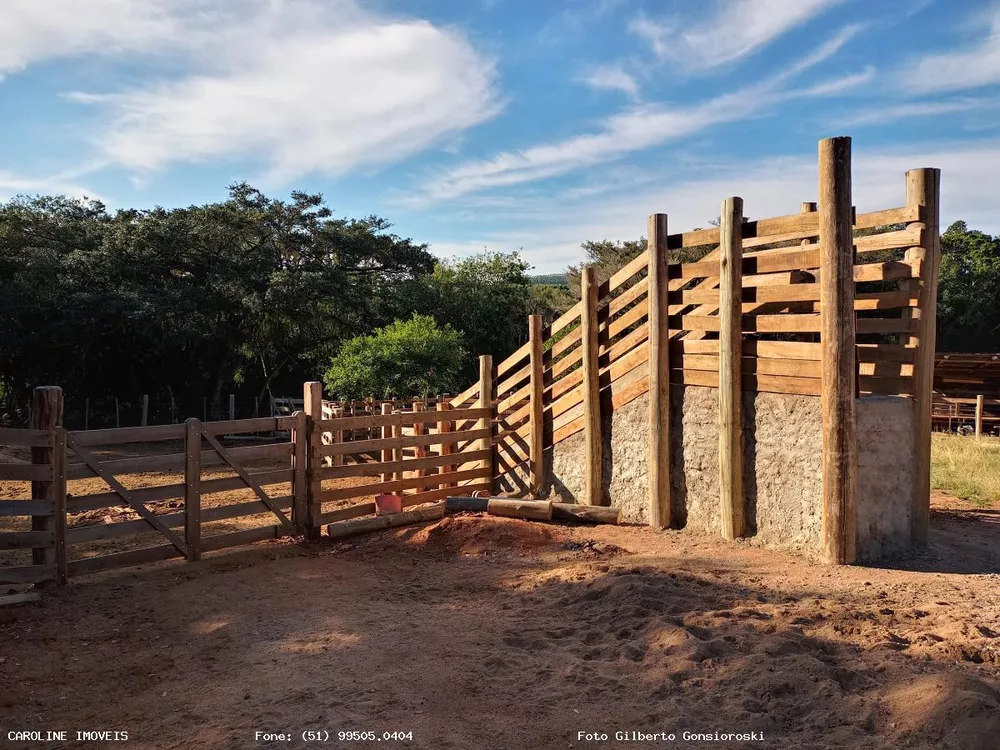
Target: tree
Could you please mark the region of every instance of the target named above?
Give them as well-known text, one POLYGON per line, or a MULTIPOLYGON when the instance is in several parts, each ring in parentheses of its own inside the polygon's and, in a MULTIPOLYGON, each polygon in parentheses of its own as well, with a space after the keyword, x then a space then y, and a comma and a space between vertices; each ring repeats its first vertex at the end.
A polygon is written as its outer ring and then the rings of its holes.
MULTIPOLYGON (((535 287, 525 273, 531 266, 517 253, 487 252, 461 259, 443 260, 437 263, 432 274, 417 280, 408 299, 411 308, 434 317, 439 324, 450 326, 461 333, 466 348, 472 355, 491 354, 497 363, 508 356, 527 340, 527 315, 535 313, 552 314, 546 306, 547 297, 536 295, 535 287)), ((470 357, 464 369, 463 377, 471 383, 478 371, 474 358, 470 357)))
POLYGON ((377 398, 427 396, 435 393, 456 392, 461 384, 459 378, 465 357, 460 334, 449 326, 439 327, 432 317, 415 314, 407 321, 396 321, 367 335, 357 336, 345 342, 333 360, 324 378, 327 389, 339 398, 353 400, 372 396, 377 398))
POLYGON ((940 269, 937 350, 942 351, 975 352, 1000 352, 1000 236, 992 236, 979 230, 969 230, 964 221, 957 221, 951 225, 941 237, 942 256, 940 269))

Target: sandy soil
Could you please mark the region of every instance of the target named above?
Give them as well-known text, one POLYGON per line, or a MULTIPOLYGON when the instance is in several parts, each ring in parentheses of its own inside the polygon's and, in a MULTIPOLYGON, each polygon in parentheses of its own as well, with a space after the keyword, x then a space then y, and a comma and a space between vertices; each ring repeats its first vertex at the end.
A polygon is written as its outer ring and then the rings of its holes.
MULTIPOLYGON (((876 568, 828 568, 788 555, 692 534, 632 528, 549 525, 505 519, 462 516, 337 544, 276 542, 219 554, 195 564, 169 562, 81 577, 38 604, 0 610, 0 728, 120 730, 129 732, 128 746, 147 748, 303 747, 302 730, 412 731, 411 748, 546 748, 603 746, 577 740, 577 731, 605 731, 616 747, 949 748, 993 750, 1000 746, 1000 508, 970 510, 963 502, 937 497, 929 550, 876 568), (683 732, 763 732, 764 742, 683 742, 683 732), (676 743, 613 742, 615 731, 676 732, 676 743), (253 740, 255 730, 291 733, 295 739, 266 745, 253 740)), ((327 747, 392 746, 395 742, 337 742, 334 734, 327 747)))

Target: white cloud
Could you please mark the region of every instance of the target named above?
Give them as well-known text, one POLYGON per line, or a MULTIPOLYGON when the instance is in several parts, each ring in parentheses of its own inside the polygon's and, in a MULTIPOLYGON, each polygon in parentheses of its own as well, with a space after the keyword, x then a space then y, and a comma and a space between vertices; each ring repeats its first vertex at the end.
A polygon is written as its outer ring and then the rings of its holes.
POLYGON ((522 151, 501 153, 489 160, 466 162, 429 181, 423 193, 409 198, 412 203, 454 198, 475 191, 524 183, 563 174, 579 168, 614 160, 625 154, 693 134, 713 125, 747 119, 761 114, 774 104, 793 98, 830 95, 869 80, 874 73, 873 69, 823 82, 810 88, 795 90, 781 88, 792 78, 836 53, 858 30, 849 26, 808 56, 760 83, 686 107, 660 104, 634 106, 606 119, 600 132, 579 135, 556 143, 532 147, 522 151))
POLYGON ((84 10, 78 0, 5 0, 0 17, 0 74, 14 72, 40 60, 91 53, 109 55, 158 49, 165 43, 178 42, 179 29, 175 19, 166 14, 161 3, 154 0, 88 0, 84 10))
POLYGON ((970 89, 1000 83, 1000 4, 995 3, 991 9, 974 17, 972 22, 979 34, 986 34, 977 44, 962 43, 961 48, 955 51, 925 56, 917 60, 900 74, 900 79, 904 87, 911 91, 920 93, 970 89))
POLYGON ((8 200, 16 195, 54 195, 58 194, 76 197, 87 197, 98 200, 103 200, 98 193, 74 181, 72 174, 37 177, 28 177, 7 171, 0 170, 0 200, 8 200))
POLYGON ((607 65, 596 67, 578 80, 593 88, 603 90, 621 91, 633 98, 639 95, 640 87, 635 78, 624 70, 621 65, 607 65))
MULTIPOLYGON (((648 213, 667 212, 671 233, 705 226, 718 213, 721 200, 734 194, 744 197, 746 215, 757 218, 797 213, 800 202, 817 199, 817 169, 815 157, 788 157, 744 162, 706 162, 691 166, 688 177, 678 173, 668 182, 658 179, 662 170, 649 175, 653 179, 637 180, 638 188, 623 185, 613 195, 582 195, 575 199, 570 192, 532 200, 529 213, 516 206, 495 210, 494 221, 508 221, 515 231, 477 232, 473 242, 432 242, 432 250, 460 256, 481 250, 483 246, 498 249, 524 248, 523 254, 541 272, 557 272, 582 259, 581 242, 598 239, 635 239, 644 234, 648 213)), ((961 218, 972 227, 1000 235, 1000 203, 995 196, 995 165, 1000 162, 1000 141, 988 140, 968 143, 918 144, 887 150, 871 150, 855 145, 853 157, 853 201, 859 212, 895 207, 905 204, 905 171, 930 165, 942 169, 942 228, 961 218)))
POLYGON ((260 162, 272 182, 282 183, 312 171, 334 176, 363 165, 384 165, 436 144, 499 113, 493 62, 480 55, 459 32, 423 21, 388 17, 363 10, 354 0, 97 0, 105 13, 72 11, 70 0, 52 0, 67 7, 55 14, 48 1, 15 0, 19 29, 8 18, 0 22, 0 40, 23 32, 29 42, 0 53, 9 70, 46 57, 86 53, 163 52, 175 74, 123 91, 70 94, 74 101, 104 108, 109 119, 92 138, 101 158, 137 171, 160 169, 177 162, 198 162, 222 158, 250 158, 260 162))
POLYGON ((630 30, 648 43, 655 54, 662 60, 670 60, 691 71, 703 71, 732 62, 752 53, 841 0, 725 0, 720 3, 716 14, 702 23, 687 27, 677 18, 654 20, 644 16, 636 17, 629 26, 630 30))
POLYGON ((918 101, 878 107, 840 120, 840 125, 844 127, 863 125, 883 124, 909 118, 922 117, 932 117, 942 115, 981 110, 1000 106, 1000 102, 991 98, 963 98, 937 101, 918 101))

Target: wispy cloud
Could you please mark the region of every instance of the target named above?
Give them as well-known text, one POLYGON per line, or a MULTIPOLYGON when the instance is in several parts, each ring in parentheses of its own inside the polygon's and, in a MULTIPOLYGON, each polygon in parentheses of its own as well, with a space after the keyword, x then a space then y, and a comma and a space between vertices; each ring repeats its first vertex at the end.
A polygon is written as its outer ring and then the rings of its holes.
POLYGON ((101 200, 101 196, 95 191, 75 181, 71 174, 59 175, 51 175, 35 177, 16 174, 9 171, 0 170, 0 200, 7 200, 16 195, 31 195, 40 194, 51 195, 60 194, 78 197, 86 197, 101 200))
POLYGON ((932 117, 948 114, 975 111, 1000 107, 1000 102, 992 98, 962 98, 936 101, 917 101, 877 107, 861 113, 841 119, 838 123, 844 127, 860 125, 875 125, 893 122, 907 118, 932 117))
POLYGON ((594 89, 602 90, 621 91, 634 99, 639 95, 640 87, 634 76, 626 72, 620 64, 598 66, 579 78, 581 82, 594 89))
POLYGON ((61 14, 34 0, 13 0, 22 28, 8 18, 0 28, 12 37, 22 33, 34 42, 5 50, 0 43, 0 64, 10 68, 61 54, 170 51, 171 69, 184 73, 147 81, 126 91, 72 93, 72 100, 104 109, 107 118, 93 138, 96 152, 106 161, 141 172, 163 168, 176 163, 245 158, 257 164, 268 184, 281 184, 309 173, 339 175, 359 166, 385 165, 422 150, 498 114, 502 107, 496 92, 494 62, 480 55, 460 32, 423 21, 384 16, 367 11, 352 0, 154 0, 94 0, 108 14, 71 12, 70 0, 52 0, 65 7, 61 14), (90 31, 73 30, 80 23, 90 31))
POLYGON ((953 51, 925 56, 916 60, 900 73, 901 84, 908 90, 919 93, 966 90, 1000 83, 1000 3, 994 3, 991 8, 974 16, 967 25, 974 29, 979 41, 975 43, 962 42, 961 47, 953 51))
POLYGON ((714 15, 699 24, 687 26, 678 18, 653 19, 641 14, 630 23, 630 30, 649 44, 654 53, 662 60, 669 60, 690 71, 705 71, 737 60, 755 52, 795 27, 802 24, 842 0, 723 0, 714 15))
POLYGON ((785 86, 792 78, 835 54, 857 30, 851 26, 806 57, 758 84, 686 107, 655 104, 630 107, 605 120, 599 132, 580 135, 555 143, 532 147, 519 152, 503 152, 488 160, 467 162, 429 181, 423 192, 409 199, 413 203, 449 199, 475 191, 524 183, 563 174, 579 168, 614 160, 628 153, 654 146, 698 132, 711 126, 758 116, 774 104, 793 98, 829 95, 871 79, 873 69, 825 81, 810 88, 788 90, 785 86))

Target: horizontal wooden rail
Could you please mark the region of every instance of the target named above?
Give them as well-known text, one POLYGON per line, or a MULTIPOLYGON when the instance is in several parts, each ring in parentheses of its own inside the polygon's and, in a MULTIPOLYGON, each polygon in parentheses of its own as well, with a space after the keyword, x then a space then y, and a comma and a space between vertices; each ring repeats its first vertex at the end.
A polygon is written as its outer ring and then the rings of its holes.
POLYGON ((345 488, 323 490, 320 495, 320 502, 324 503, 383 493, 391 493, 403 491, 410 489, 418 489, 456 482, 468 479, 475 479, 487 477, 491 473, 488 467, 411 478, 345 488))

